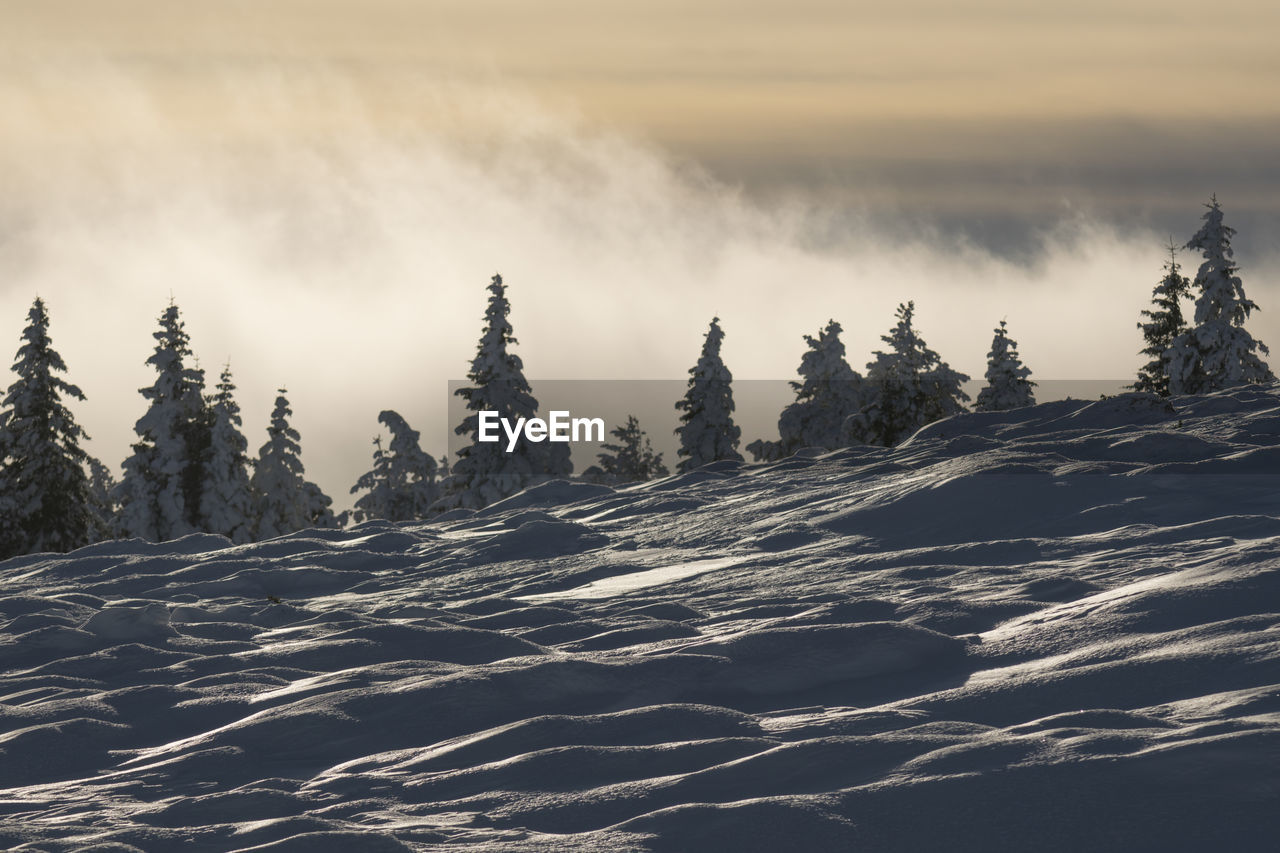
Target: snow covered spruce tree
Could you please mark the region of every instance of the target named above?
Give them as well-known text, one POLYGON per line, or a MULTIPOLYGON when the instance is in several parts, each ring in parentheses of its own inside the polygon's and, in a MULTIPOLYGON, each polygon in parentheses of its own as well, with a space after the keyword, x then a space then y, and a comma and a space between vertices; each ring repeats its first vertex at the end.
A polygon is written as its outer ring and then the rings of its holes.
POLYGON ((108 535, 114 527, 117 508, 113 495, 118 484, 109 469, 96 458, 90 457, 88 461, 91 501, 94 512, 98 516, 104 535, 108 535))
POLYGON ((1245 383, 1260 383, 1274 380, 1274 374, 1257 353, 1269 354, 1269 349, 1244 329, 1244 323, 1257 305, 1245 296, 1230 242, 1236 231, 1224 224, 1221 206, 1214 195, 1208 204, 1202 227, 1186 244, 1186 248, 1201 251, 1203 259, 1193 283, 1198 292, 1192 328, 1174 338, 1168 353, 1169 393, 1174 395, 1203 393, 1245 383))
POLYGON ((719 356, 724 334, 715 316, 706 334, 699 361, 689 370, 690 378, 685 396, 674 407, 682 411, 681 424, 675 431, 680 439, 678 471, 683 473, 716 460, 743 460, 737 449, 741 432, 733 420, 734 405, 731 386, 732 375, 719 356))
POLYGON ((1189 295, 1191 283, 1181 272, 1177 259, 1177 246, 1169 244, 1170 260, 1164 265, 1165 275, 1152 291, 1152 309, 1140 312, 1148 321, 1138 323, 1137 327, 1142 331, 1145 346, 1140 352, 1150 360, 1140 370, 1132 389, 1169 396, 1169 359, 1173 342, 1188 331, 1181 307, 1181 300, 1189 295))
POLYGON ((975 411, 1002 411, 1034 405, 1034 393, 1031 389, 1037 384, 1028 379, 1031 373, 1030 369, 1024 366, 1017 351, 1017 343, 1006 335, 1006 321, 1002 319, 996 329, 988 359, 986 374, 987 385, 980 390, 974 406, 975 411))
POLYGON ((860 411, 865 402, 866 392, 863 377, 850 367, 845 357, 845 348, 839 337, 842 329, 838 322, 832 319, 817 337, 803 336, 808 348, 802 357, 798 372, 803 382, 790 382, 797 399, 782 411, 778 424, 780 438, 777 442, 760 440, 751 443, 747 448, 757 460, 773 460, 789 456, 801 447, 821 447, 832 451, 849 443, 843 424, 848 417, 860 411))
POLYGON ((391 459, 390 455, 383 447, 382 436, 375 436, 373 440, 373 464, 371 469, 360 477, 350 490, 350 494, 356 494, 362 491, 367 492, 355 501, 350 517, 358 523, 374 519, 389 519, 392 502, 392 493, 390 467, 391 459))
POLYGON ((891 347, 888 352, 874 351, 875 360, 868 364, 869 401, 860 412, 845 421, 852 440, 868 444, 893 446, 930 422, 959 413, 969 398, 960 386, 970 378, 950 368, 915 332, 913 326, 914 302, 899 305, 896 315, 898 320, 894 329, 881 339, 891 347))
POLYGON ((332 499, 324 493, 320 486, 312 481, 308 480, 303 483, 308 528, 333 529, 344 527, 345 521, 345 512, 341 518, 332 511, 332 499))
POLYGON ((338 523, 330 509, 331 501, 317 486, 304 478, 304 467, 300 457, 300 433, 288 423, 292 412, 283 387, 278 394, 267 431, 269 439, 260 449, 250 484, 255 507, 254 538, 261 540, 314 527, 333 527, 338 523))
POLYGON ((377 418, 392 433, 388 450, 383 450, 380 436, 374 439, 373 468, 359 479, 350 492, 368 491, 355 502, 353 516, 357 522, 378 518, 394 521, 409 521, 425 518, 430 508, 440 497, 437 465, 435 459, 421 450, 418 431, 411 429, 405 420, 393 410, 383 410, 377 418))
MULTIPOLYGON (((19 530, 16 509, 17 505, 13 491, 13 485, 9 478, 9 473, 6 465, 0 465, 0 560, 19 554, 22 550, 21 537, 19 530)), ((0 461, 7 460, 9 455, 6 444, 7 434, 0 429, 0 461)))
POLYGON ((669 472, 662 460, 662 453, 654 453, 651 442, 639 425, 638 419, 633 415, 629 415, 626 423, 613 429, 611 433, 619 443, 604 443, 598 458, 598 464, 587 469, 582 476, 584 480, 611 485, 641 482, 667 476, 669 472))
POLYGON ((185 453, 182 482, 185 509, 187 522, 194 530, 208 532, 202 512, 205 491, 210 481, 210 465, 212 457, 212 440, 216 417, 211 400, 205 396, 205 373, 199 366, 198 358, 194 358, 195 366, 191 372, 194 382, 191 392, 189 416, 183 425, 185 453))
POLYGON ((208 449, 209 413, 202 396, 203 371, 186 367, 184 360, 192 355, 178 307, 171 301, 159 319, 160 329, 152 335, 157 341, 153 355, 146 361, 158 371, 154 385, 139 391, 150 405, 134 427, 139 441, 132 445, 133 453, 124 463, 124 475, 113 495, 119 506, 116 534, 154 541, 166 541, 196 531, 199 525, 199 496, 204 477, 204 457, 208 449))
POLYGON ((441 510, 456 508, 479 508, 516 493, 538 482, 571 476, 572 468, 567 443, 521 441, 508 453, 505 441, 479 442, 479 412, 491 411, 513 424, 520 418, 532 418, 537 414, 538 404, 524 375, 522 360, 508 349, 517 343, 508 317, 510 306, 501 276, 494 275, 488 289, 490 294, 481 336, 467 376, 472 384, 454 391, 466 401, 467 415, 455 429, 455 434, 470 437, 472 442, 460 450, 436 507, 441 510))
POLYGON ((48 332, 49 318, 44 302, 37 297, 28 314, 28 324, 11 370, 18 375, 6 392, 0 414, 0 451, 2 458, 3 508, 7 517, 0 521, 3 555, 49 551, 65 552, 97 541, 106 533, 94 506, 87 466, 96 463, 79 444, 87 437, 63 401, 64 397, 84 401, 82 390, 57 375, 68 370, 61 356, 53 349, 48 332))
POLYGON ((235 387, 229 364, 223 370, 209 409, 212 417, 207 458, 199 505, 200 528, 206 532, 221 534, 237 545, 252 541, 254 511, 248 471, 247 441, 241 431, 242 419, 239 407, 234 398, 235 387))

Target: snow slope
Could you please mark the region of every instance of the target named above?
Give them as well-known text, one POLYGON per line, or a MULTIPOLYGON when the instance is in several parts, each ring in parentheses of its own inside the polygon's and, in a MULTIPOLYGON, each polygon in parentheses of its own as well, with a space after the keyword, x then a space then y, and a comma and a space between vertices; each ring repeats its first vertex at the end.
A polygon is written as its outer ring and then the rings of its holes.
POLYGON ((760 466, 722 463, 629 490, 552 482, 477 513, 455 512, 439 523, 309 532, 239 547, 206 535, 155 545, 133 540, 0 563, 0 846, 21 850, 395 851, 461 847, 479 850, 1276 850, 1280 821, 1280 386, 1165 401, 1139 396, 1052 403, 1016 412, 966 415, 932 425, 895 450, 858 448, 760 466))

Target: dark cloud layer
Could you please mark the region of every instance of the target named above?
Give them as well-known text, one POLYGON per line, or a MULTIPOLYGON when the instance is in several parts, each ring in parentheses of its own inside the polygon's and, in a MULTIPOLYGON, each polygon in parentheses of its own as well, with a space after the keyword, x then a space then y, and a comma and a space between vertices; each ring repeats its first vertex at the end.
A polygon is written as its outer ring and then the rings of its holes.
POLYGON ((1256 255, 1262 255, 1280 231, 1280 159, 1275 158, 1275 139, 1280 138, 1280 119, 1236 119, 1205 122, 1186 120, 1079 119, 1048 122, 915 121, 870 129, 851 127, 814 133, 786 127, 727 148, 683 140, 674 142, 721 179, 767 203, 800 195, 864 214, 871 208, 877 220, 972 240, 983 247, 1024 259, 1043 249, 1044 235, 1065 218, 1084 216, 1102 220, 1120 230, 1156 232, 1184 240, 1197 228, 1203 202, 1216 193, 1246 244, 1253 241, 1256 255))

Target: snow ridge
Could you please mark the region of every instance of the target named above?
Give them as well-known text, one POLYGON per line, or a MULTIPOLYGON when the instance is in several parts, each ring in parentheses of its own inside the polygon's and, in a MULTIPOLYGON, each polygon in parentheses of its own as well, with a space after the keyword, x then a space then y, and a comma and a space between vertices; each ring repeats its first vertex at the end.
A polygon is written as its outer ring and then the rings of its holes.
POLYGON ((0 562, 0 847, 22 850, 344 850, 716 850, 1269 849, 1280 804, 1280 491, 1280 387, 1271 384, 1167 400, 1144 394, 963 415, 928 425, 897 448, 860 447, 751 466, 731 460, 627 488, 550 481, 478 512, 456 511, 443 522, 308 530, 249 545, 200 534, 161 544, 130 540, 0 562))

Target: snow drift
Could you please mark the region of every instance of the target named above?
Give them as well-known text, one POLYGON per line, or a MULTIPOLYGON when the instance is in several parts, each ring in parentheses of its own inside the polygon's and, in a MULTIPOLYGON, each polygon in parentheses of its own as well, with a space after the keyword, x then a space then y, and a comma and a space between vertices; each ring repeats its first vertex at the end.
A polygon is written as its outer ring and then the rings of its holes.
POLYGON ((1274 850, 1280 803, 1280 387, 1251 387, 1170 402, 1140 395, 962 416, 931 425, 896 449, 855 448, 760 466, 723 463, 626 490, 549 484, 484 510, 421 526, 367 522, 351 531, 313 531, 237 547, 216 536, 196 536, 158 545, 132 540, 0 563, 0 846, 21 850, 426 850, 449 846, 489 850, 1274 850))

